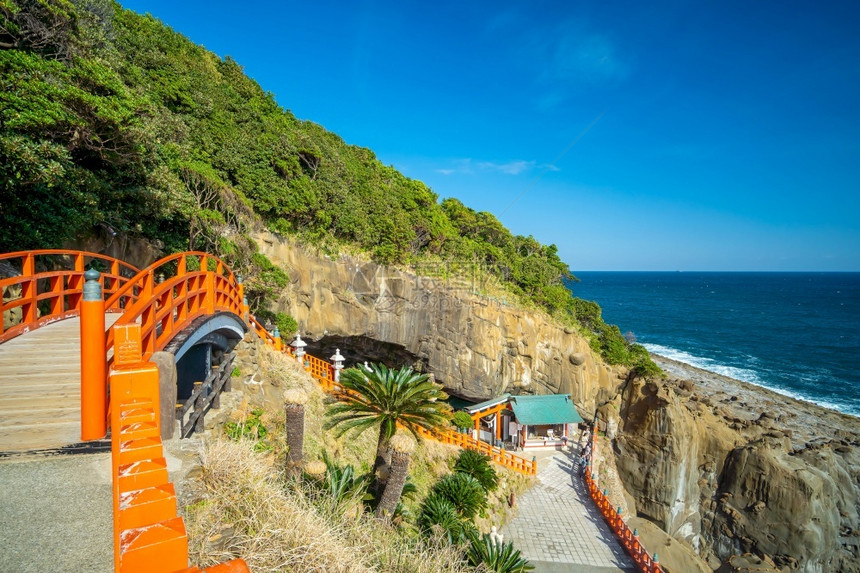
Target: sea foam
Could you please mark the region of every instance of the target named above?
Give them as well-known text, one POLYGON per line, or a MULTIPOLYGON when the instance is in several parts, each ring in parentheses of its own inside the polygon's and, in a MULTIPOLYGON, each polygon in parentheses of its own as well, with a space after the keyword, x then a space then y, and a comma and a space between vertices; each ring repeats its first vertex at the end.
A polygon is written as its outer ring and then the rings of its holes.
POLYGON ((648 343, 642 345, 651 353, 682 363, 737 380, 759 386, 791 398, 806 402, 854 416, 860 416, 860 409, 850 401, 838 401, 834 402, 811 398, 802 394, 765 381, 754 370, 724 365, 708 358, 696 356, 684 351, 658 344, 648 343))

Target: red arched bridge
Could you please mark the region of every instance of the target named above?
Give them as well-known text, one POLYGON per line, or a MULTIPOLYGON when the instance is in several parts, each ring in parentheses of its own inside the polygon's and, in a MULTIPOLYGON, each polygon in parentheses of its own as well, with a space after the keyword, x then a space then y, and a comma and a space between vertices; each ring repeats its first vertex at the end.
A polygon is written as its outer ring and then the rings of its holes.
MULTIPOLYGON (((182 436, 202 427, 205 410, 218 406, 218 392, 229 387, 230 362, 213 365, 213 354, 228 352, 250 326, 271 347, 296 357, 296 353, 249 315, 242 282, 220 259, 201 251, 170 255, 141 270, 119 260, 95 253, 64 250, 40 250, 0 254, 0 293, 2 297, 0 329, 0 454, 25 451, 73 449, 109 437, 112 461, 114 552, 114 570, 148 572, 201 571, 188 565, 188 542, 183 520, 177 513, 175 490, 168 477, 161 436, 171 434, 174 418, 180 417, 182 436), (179 383, 164 385, 164 372, 153 355, 166 351, 174 356, 179 383), (186 402, 175 411, 177 396, 186 402)), ((425 433, 428 438, 484 452, 498 463, 525 474, 535 475, 537 464, 448 429, 425 433)), ((298 353, 308 372, 329 392, 341 391, 334 366, 315 357, 298 353)), ((211 572, 248 571, 241 559, 206 569, 211 572)))

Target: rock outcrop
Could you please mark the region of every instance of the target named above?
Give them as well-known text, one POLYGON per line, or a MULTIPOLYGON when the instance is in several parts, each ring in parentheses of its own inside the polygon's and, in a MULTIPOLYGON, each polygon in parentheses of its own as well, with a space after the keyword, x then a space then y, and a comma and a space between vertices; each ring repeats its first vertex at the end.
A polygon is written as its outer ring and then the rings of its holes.
POLYGON ((751 555, 778 570, 813 572, 860 571, 860 521, 860 440, 855 419, 756 388, 740 398, 730 390, 737 381, 725 380, 725 391, 693 384, 688 380, 631 381, 624 393, 615 442, 616 465, 639 515, 652 521, 675 538, 684 540, 715 568, 728 571, 740 570, 738 556, 751 555))
POLYGON ((519 309, 475 294, 467 287, 451 285, 355 258, 343 257, 336 260, 312 254, 272 235, 256 237, 262 253, 289 271, 290 283, 278 302, 279 308, 295 317, 300 326, 300 332, 327 355, 339 347, 349 363, 357 358, 385 350, 434 374, 437 380, 457 396, 485 399, 509 391, 516 393, 570 393, 584 414, 593 414, 597 392, 604 387, 614 394, 621 381, 622 372, 605 365, 591 350, 586 340, 572 330, 553 323, 542 312, 519 309))

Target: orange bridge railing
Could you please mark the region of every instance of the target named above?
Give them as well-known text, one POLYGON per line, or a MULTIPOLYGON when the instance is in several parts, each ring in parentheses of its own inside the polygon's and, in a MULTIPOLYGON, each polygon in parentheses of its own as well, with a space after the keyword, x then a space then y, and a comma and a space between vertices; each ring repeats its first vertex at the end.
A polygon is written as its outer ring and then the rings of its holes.
MULTIPOLYGON (((0 296, 4 297, 0 305, 0 343, 55 321, 80 315, 85 266, 101 270, 100 282, 104 293, 109 296, 120 289, 140 271, 134 266, 109 256, 88 252, 53 249, 0 254, 0 276, 9 275, 0 279, 0 296), (19 312, 20 316, 13 320, 13 316, 19 312)), ((105 308, 110 312, 122 312, 121 304, 117 301, 105 308)))
MULTIPOLYGON (((174 336, 199 316, 213 314, 217 312, 231 312, 242 318, 247 309, 243 304, 244 293, 243 286, 225 263, 213 256, 202 252, 186 252, 165 257, 141 271, 110 296, 104 304, 108 307, 122 303, 126 306, 123 316, 114 324, 125 325, 137 322, 141 324, 142 349, 143 359, 147 360, 155 352, 163 349, 174 336)), ((109 331, 106 341, 106 349, 109 353, 113 346, 113 334, 109 331)))
MULTIPOLYGON (((175 491, 169 480, 161 441, 158 371, 148 358, 197 317, 222 312, 232 312, 243 318, 247 315, 242 284, 223 262, 206 253, 190 252, 168 256, 141 271, 125 262, 95 253, 54 249, 0 254, 0 294, 4 295, 0 307, 0 343, 65 317, 81 316, 81 411, 83 440, 98 439, 106 435, 107 399, 109 387, 113 485, 114 561, 116 572, 160 572, 203 573, 198 567, 188 568, 187 533, 182 519, 177 513, 175 491), (122 312, 122 316, 106 334, 104 312, 122 312), (98 282, 84 270, 87 266, 98 271, 98 282)), ((206 568, 211 573, 248 573, 248 568, 241 559, 206 568)))
MULTIPOLYGON (((173 337, 199 317, 220 312, 231 312, 242 318, 246 313, 243 285, 222 261, 206 253, 186 252, 165 257, 141 271, 109 295, 103 307, 124 307, 124 313, 99 343, 101 362, 97 365, 82 364, 82 386, 98 386, 105 392, 104 373, 106 368, 110 393, 110 427, 111 431, 114 516, 114 555, 116 571, 126 573, 157 571, 197 572, 197 568, 188 569, 188 542, 184 522, 177 512, 175 490, 168 476, 161 438, 159 374, 157 368, 149 359, 155 351, 162 350, 173 337)), ((207 569, 212 573, 248 573, 244 561, 236 560, 207 569)), ((83 338, 96 338, 99 330, 104 334, 104 322, 99 327, 94 320, 93 332, 82 331, 82 354, 85 349, 83 338)), ((84 306, 85 315, 99 312, 101 301, 91 307, 84 306)))

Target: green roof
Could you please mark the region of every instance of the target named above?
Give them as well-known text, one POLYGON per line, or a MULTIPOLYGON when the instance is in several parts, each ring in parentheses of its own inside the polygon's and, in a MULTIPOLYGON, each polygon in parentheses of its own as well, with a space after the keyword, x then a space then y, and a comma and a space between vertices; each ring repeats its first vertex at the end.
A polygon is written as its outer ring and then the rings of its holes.
POLYGON ((507 402, 510 397, 510 393, 505 393, 500 396, 494 398, 477 404, 473 404, 466 407, 464 409, 471 414, 474 414, 480 411, 497 405, 504 402, 507 402))
POLYGON ((534 396, 510 396, 510 402, 518 423, 525 425, 542 425, 572 423, 578 423, 583 421, 576 409, 570 395, 538 395, 534 396))
POLYGON ((462 410, 473 406, 474 402, 469 401, 455 396, 449 395, 449 398, 445 401, 455 410, 462 410))

